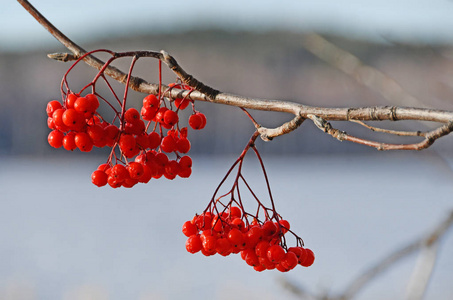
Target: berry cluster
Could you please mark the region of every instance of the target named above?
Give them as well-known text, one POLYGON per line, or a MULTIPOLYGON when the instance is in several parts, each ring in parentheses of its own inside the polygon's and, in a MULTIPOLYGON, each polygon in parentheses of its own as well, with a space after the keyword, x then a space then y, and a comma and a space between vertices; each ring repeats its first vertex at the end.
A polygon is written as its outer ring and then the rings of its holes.
POLYGON ((313 264, 315 258, 313 253, 310 249, 299 246, 286 248, 284 236, 289 230, 290 226, 288 221, 284 220, 275 221, 267 220, 261 224, 255 219, 249 225, 241 209, 236 206, 232 206, 228 211, 217 214, 206 212, 200 215, 196 215, 191 221, 186 221, 183 226, 182 231, 188 238, 186 242, 186 250, 191 253, 196 253, 200 251, 203 255, 208 256, 219 254, 223 256, 240 253, 243 260, 257 271, 276 269, 282 272, 286 272, 294 268, 299 265, 307 267, 313 264))
MULTIPOLYGON (((176 108, 162 97, 151 95, 145 96, 140 112, 134 108, 115 110, 115 118, 110 124, 98 113, 99 99, 94 93, 83 96, 79 94, 68 93, 63 104, 56 100, 52 100, 47 104, 48 126, 52 131, 48 134, 48 141, 51 146, 57 148, 62 147, 67 150, 72 151, 78 148, 81 152, 89 152, 95 147, 108 147, 112 149, 107 163, 100 165, 92 174, 92 183, 100 187, 109 184, 112 188, 122 187, 131 187, 139 182, 146 183, 152 178, 164 177, 168 179, 174 179, 177 175, 185 179, 191 175, 192 159, 186 155, 191 147, 187 127, 179 127, 179 117, 178 113, 192 103, 193 111, 188 122, 191 128, 197 130, 203 129, 206 124, 206 117, 201 113, 195 110, 191 100, 184 98, 177 98, 172 102, 176 108), (175 153, 176 159, 170 159, 168 154, 175 153)), ((189 87, 173 84, 171 87, 190 89, 189 87)))
POLYGON ((186 242, 186 250, 190 253, 200 252, 206 256, 217 254, 224 256, 240 253, 243 260, 257 271, 276 269, 284 273, 300 265, 306 267, 313 265, 315 257, 313 252, 304 246, 303 240, 290 229, 290 224, 277 213, 263 161, 255 145, 256 138, 259 136, 259 132, 255 132, 238 158, 217 187, 207 207, 201 215, 197 215, 190 221, 186 221, 183 225, 182 231, 188 238, 186 242), (257 196, 242 173, 242 169, 245 156, 251 148, 260 162, 269 195, 270 206, 266 206, 257 196), (240 191, 243 187, 249 192, 250 198, 255 200, 256 206, 253 213, 247 212, 244 208, 244 191, 240 191), (234 177, 233 186, 227 189, 226 193, 220 193, 221 188, 237 166, 237 173, 234 177), (294 247, 287 247, 287 232, 296 238, 296 243, 294 247))

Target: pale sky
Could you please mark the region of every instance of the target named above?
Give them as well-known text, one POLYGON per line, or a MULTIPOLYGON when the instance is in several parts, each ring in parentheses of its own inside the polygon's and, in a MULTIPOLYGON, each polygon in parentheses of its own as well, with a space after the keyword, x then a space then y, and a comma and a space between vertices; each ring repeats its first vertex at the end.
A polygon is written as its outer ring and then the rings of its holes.
MULTIPOLYGON (((126 33, 169 30, 182 30, 193 27, 213 26, 230 29, 242 29, 246 28, 255 30, 280 29, 299 31, 313 30, 318 31, 331 31, 361 37, 376 39, 381 37, 398 38, 408 41, 427 40, 453 43, 453 1, 449 0, 330 0, 304 1, 290 0, 268 1, 243 1, 237 0, 221 1, 203 0, 185 1, 181 0, 161 1, 80 0, 74 1, 39 0, 30 1, 52 22, 70 37, 79 39, 101 35, 109 35, 115 32, 126 33)), ((53 39, 15 0, 2 0, 0 12, 0 50, 15 50, 46 45, 53 39)))

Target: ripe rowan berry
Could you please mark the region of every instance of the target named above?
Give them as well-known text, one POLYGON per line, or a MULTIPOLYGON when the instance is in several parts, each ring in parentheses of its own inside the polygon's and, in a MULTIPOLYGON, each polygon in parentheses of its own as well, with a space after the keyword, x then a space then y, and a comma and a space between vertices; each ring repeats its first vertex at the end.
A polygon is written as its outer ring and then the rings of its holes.
POLYGON ((63 145, 64 133, 58 130, 54 130, 50 132, 48 136, 48 141, 49 145, 55 148, 59 148, 63 145))
POLYGON ((108 175, 103 171, 99 170, 95 170, 91 175, 92 183, 99 187, 105 186, 107 184, 108 180, 108 175))
POLYGON ((83 132, 77 132, 74 139, 77 147, 80 151, 85 152, 89 152, 91 151, 93 147, 93 143, 91 139, 87 133, 83 132))
POLYGON ((274 245, 270 246, 267 252, 267 256, 270 261, 274 263, 279 263, 285 256, 285 250, 279 245, 274 245))
POLYGON ((63 146, 66 150, 71 151, 75 150, 77 147, 76 143, 75 142, 75 132, 68 132, 64 138, 63 139, 63 146))
POLYGON ((127 169, 129 173, 130 178, 134 179, 139 180, 143 173, 144 172, 142 164, 136 162, 132 162, 128 164, 127 169))
POLYGON ((314 263, 315 257, 313 251, 307 248, 304 248, 306 256, 304 260, 302 261, 299 260, 299 264, 305 267, 309 267, 310 266, 314 263))
POLYGON ((125 112, 124 117, 125 121, 130 123, 134 123, 140 120, 140 113, 136 110, 138 109, 132 108, 130 108, 125 112))
POLYGON ((188 139, 186 138, 180 138, 176 143, 176 150, 181 153, 186 153, 190 151, 191 145, 188 139))
POLYGON ((188 252, 193 254, 199 252, 202 248, 202 242, 199 235, 193 235, 189 237, 186 242, 186 249, 188 252))
POLYGON ((189 237, 198 233, 198 229, 197 226, 190 221, 186 221, 183 225, 182 230, 183 234, 189 237))
POLYGON ((60 102, 56 100, 51 100, 47 105, 46 110, 48 117, 52 117, 53 112, 58 109, 62 108, 62 106, 60 102))

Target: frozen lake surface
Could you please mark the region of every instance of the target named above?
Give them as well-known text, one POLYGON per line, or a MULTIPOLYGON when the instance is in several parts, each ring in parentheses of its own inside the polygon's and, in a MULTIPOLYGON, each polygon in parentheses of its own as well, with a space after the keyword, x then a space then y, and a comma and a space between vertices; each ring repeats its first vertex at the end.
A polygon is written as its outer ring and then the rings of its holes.
MULTIPOLYGON (((336 156, 264 157, 278 211, 316 254, 315 264, 309 268, 300 267, 284 275, 276 271, 255 272, 236 255, 207 257, 200 254, 191 255, 184 250, 185 238, 181 232, 181 224, 205 208, 215 188, 233 161, 235 157, 194 157, 194 174, 187 180, 155 180, 146 185, 141 184, 131 189, 98 188, 90 183, 90 174, 105 158, 85 156, 48 158, 0 157, 0 299, 13 299, 259 299, 297 299, 279 283, 282 277, 312 292, 339 291, 366 268, 391 252, 427 232, 445 218, 453 206, 453 174, 446 161, 429 152, 411 153, 380 153, 363 156, 336 156)), ((382 276, 358 295, 358 299, 404 299, 405 289, 417 257, 412 255, 382 276)), ((451 230, 442 241, 439 256, 426 299, 453 299, 453 238, 451 230)), ((265 196, 262 176, 254 159, 246 160, 245 176, 261 196, 265 196)))

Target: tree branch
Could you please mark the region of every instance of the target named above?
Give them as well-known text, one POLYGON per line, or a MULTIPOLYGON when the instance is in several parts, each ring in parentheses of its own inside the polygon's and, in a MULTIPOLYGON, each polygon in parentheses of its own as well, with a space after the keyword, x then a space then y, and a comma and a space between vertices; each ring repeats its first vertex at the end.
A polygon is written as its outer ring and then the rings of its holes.
POLYGON ((347 287, 342 295, 337 298, 339 299, 351 299, 370 281, 393 265, 398 261, 407 256, 420 249, 434 245, 447 231, 453 224, 453 211, 450 212, 446 219, 437 225, 432 232, 418 239, 398 250, 392 253, 367 270, 362 274, 347 287))
MULTIPOLYGON (((196 101, 205 101, 256 110, 283 112, 293 114, 294 119, 272 130, 261 126, 260 132, 262 140, 270 140, 274 137, 288 133, 298 128, 304 119, 309 118, 318 125, 322 123, 328 127, 319 127, 325 132, 341 140, 345 140, 373 147, 382 150, 418 150, 427 148, 437 139, 450 133, 452 129, 453 113, 450 111, 408 107, 380 106, 353 108, 335 108, 313 107, 294 102, 253 98, 249 98, 237 95, 221 92, 199 81, 182 69, 175 59, 163 50, 159 52, 147 51, 135 51, 133 54, 144 57, 153 57, 162 61, 186 84, 196 90, 190 91, 173 88, 168 91, 168 96, 174 99, 186 97, 196 101), (445 124, 426 134, 424 141, 416 144, 386 144, 364 139, 356 138, 330 126, 327 121, 379 121, 416 120, 443 123, 445 124)), ((84 56, 84 62, 99 70, 104 66, 103 62, 92 55, 86 55, 86 51, 68 38, 55 27, 26 0, 17 0, 32 16, 72 53, 63 53, 51 54, 50 57, 62 61, 67 61, 84 56)), ((157 95, 159 91, 159 84, 149 83, 142 78, 131 76, 129 80, 129 88, 144 93, 157 95)), ((105 74, 126 85, 127 74, 112 66, 108 66, 105 70, 105 74)), ((115 56, 121 56, 123 53, 114 53, 115 56)), ((169 87, 162 85, 163 90, 167 90, 169 87)), ((386 133, 400 135, 391 131, 386 133)), ((359 65, 354 59, 354 66, 359 65)))

